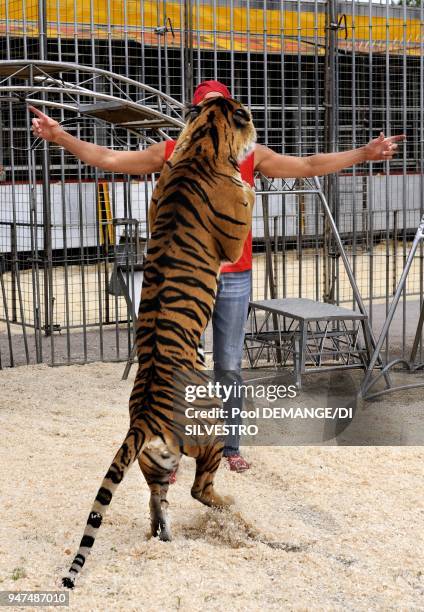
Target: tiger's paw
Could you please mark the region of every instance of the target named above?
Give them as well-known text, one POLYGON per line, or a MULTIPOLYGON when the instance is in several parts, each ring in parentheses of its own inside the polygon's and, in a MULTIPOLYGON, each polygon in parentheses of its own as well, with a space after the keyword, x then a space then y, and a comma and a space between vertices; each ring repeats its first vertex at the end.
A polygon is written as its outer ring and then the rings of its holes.
POLYGON ((169 524, 165 521, 152 521, 151 526, 151 536, 156 537, 160 540, 165 542, 172 541, 172 536, 169 524))
POLYGON ((222 496, 214 491, 213 487, 209 486, 206 490, 199 491, 196 487, 193 487, 191 491, 192 496, 201 503, 209 507, 218 508, 222 508, 227 507, 235 503, 234 497, 230 496, 222 496))
POLYGON ((225 496, 221 496, 215 493, 211 499, 211 506, 217 508, 224 508, 235 504, 235 500, 234 497, 229 495, 225 496))
POLYGON ((161 542, 171 542, 173 538, 172 537, 171 533, 168 531, 161 531, 157 536, 161 542))
POLYGON ((153 537, 157 537, 160 541, 167 542, 173 541, 172 540, 172 535, 169 529, 167 528, 160 528, 154 535, 153 533, 153 537))

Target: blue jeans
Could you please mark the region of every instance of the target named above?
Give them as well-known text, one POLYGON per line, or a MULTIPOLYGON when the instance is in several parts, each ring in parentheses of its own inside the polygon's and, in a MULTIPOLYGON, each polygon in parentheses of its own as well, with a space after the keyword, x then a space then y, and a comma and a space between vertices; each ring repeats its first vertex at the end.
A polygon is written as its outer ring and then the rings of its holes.
MULTIPOLYGON (((235 382, 241 382, 240 374, 244 340, 245 327, 251 290, 251 270, 243 272, 222 273, 219 279, 217 296, 212 319, 213 331, 213 353, 215 380, 219 380, 223 384, 230 386, 235 382)), ((239 434, 229 434, 226 439, 224 450, 224 456, 229 456, 239 454, 239 434)), ((240 417, 231 418, 231 407, 237 407, 242 408, 242 398, 230 396, 224 407, 229 413, 230 417, 226 420, 227 424, 239 425, 242 421, 240 417)))

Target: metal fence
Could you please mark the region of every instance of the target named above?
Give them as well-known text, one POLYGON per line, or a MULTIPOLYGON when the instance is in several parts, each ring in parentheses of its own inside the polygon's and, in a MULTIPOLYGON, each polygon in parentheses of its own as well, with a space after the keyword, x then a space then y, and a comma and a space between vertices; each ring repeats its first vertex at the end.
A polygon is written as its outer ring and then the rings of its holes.
MULTIPOLYGON (((141 149, 153 141, 176 136, 182 121, 182 105, 190 99, 194 85, 202 79, 217 78, 227 83, 235 96, 252 108, 259 141, 286 155, 304 155, 360 147, 382 130, 387 134, 406 133, 407 139, 394 162, 360 165, 324 179, 323 185, 345 243, 354 273, 377 332, 390 302, 424 206, 424 8, 368 2, 242 0, 119 1, 76 3, 40 0, 2 0, 0 10, 0 367, 34 362, 69 363, 127 358, 132 342, 132 305, 125 298, 125 287, 130 285, 148 234, 146 211, 155 177, 112 175, 87 166, 59 147, 33 140, 26 103, 29 99, 65 125, 67 130, 80 138, 118 149, 141 149)), ((266 195, 270 185, 258 176, 254 227, 254 297, 269 296, 271 283, 277 296, 307 297, 352 305, 352 293, 317 201, 306 193, 281 195, 281 183, 273 181, 274 195, 266 195)), ((386 347, 386 353, 403 353, 413 332, 410 328, 423 294, 423 251, 419 251, 401 306, 398 325, 386 347)))

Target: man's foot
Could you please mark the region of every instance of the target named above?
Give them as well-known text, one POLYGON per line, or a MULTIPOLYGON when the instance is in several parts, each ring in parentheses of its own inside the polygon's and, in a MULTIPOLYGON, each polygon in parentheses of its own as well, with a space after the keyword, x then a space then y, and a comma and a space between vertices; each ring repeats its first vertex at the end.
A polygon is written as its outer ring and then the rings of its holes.
POLYGON ((238 473, 244 472, 250 468, 250 464, 240 455, 230 455, 232 456, 225 457, 229 471, 234 471, 238 473))

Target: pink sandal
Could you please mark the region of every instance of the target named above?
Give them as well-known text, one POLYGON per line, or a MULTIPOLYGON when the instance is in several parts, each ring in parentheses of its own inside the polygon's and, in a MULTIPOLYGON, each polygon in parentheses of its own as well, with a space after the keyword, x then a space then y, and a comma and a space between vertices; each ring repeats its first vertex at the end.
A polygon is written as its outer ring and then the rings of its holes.
POLYGON ((250 468, 250 464, 240 455, 233 455, 225 458, 227 462, 227 465, 230 471, 234 471, 238 473, 244 472, 250 468))

